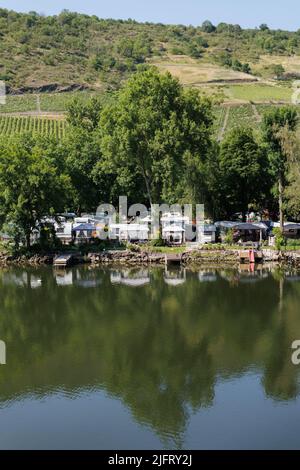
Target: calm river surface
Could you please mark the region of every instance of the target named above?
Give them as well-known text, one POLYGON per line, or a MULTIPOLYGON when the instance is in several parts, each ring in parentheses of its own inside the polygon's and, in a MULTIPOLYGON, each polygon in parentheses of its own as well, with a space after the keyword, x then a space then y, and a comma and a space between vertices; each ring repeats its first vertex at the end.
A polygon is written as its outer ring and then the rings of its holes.
POLYGON ((85 267, 65 271, 55 271, 51 268, 33 269, 9 269, 0 271, 0 339, 6 343, 6 365, 0 365, 0 449, 237 449, 261 448, 276 449, 300 448, 300 366, 292 365, 292 342, 300 338, 300 275, 271 268, 250 272, 244 267, 242 271, 205 269, 194 271, 154 269, 114 270, 85 267))

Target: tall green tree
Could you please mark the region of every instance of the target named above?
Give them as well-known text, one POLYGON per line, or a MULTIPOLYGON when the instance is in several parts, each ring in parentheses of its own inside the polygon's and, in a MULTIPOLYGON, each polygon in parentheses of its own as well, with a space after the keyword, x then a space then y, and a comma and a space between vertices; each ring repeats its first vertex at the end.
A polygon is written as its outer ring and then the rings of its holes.
POLYGON ((101 146, 98 128, 102 109, 102 105, 99 99, 93 98, 86 102, 76 99, 71 103, 68 109, 67 119, 69 124, 64 143, 65 155, 67 170, 72 182, 73 190, 72 194, 74 209, 79 213, 84 212, 95 211, 98 205, 102 200, 109 196, 109 182, 108 178, 100 178, 98 173, 94 179, 94 170, 97 162, 101 160, 101 146))
POLYGON ((220 152, 220 175, 223 191, 223 207, 228 217, 236 212, 241 212, 245 221, 250 204, 260 205, 268 189, 267 166, 266 154, 254 137, 252 129, 248 128, 234 128, 227 136, 221 145, 220 152))
POLYGON ((286 146, 289 138, 292 138, 295 132, 298 120, 296 108, 291 107, 283 107, 279 108, 274 108, 263 116, 263 137, 268 154, 269 160, 270 172, 274 181, 274 191, 278 199, 280 225, 282 232, 284 227, 284 191, 287 183, 288 163, 288 153, 286 146))
POLYGON ((103 160, 98 167, 99 172, 104 171, 117 174, 117 182, 124 188, 133 188, 135 181, 143 182, 144 199, 150 203, 163 201, 172 203, 191 196, 195 197, 201 193, 205 184, 204 167, 209 153, 212 147, 212 114, 210 101, 200 97, 197 91, 186 90, 169 74, 161 75, 155 68, 135 74, 120 92, 115 103, 104 108, 100 122, 103 160))
POLYGON ((283 196, 283 202, 285 214, 297 220, 300 218, 300 143, 299 138, 295 132, 291 131, 285 126, 279 133, 282 148, 286 157, 286 167, 285 186, 283 196))
POLYGON ((37 224, 44 217, 63 211, 67 203, 70 186, 69 177, 63 172, 62 163, 58 157, 56 146, 52 142, 36 139, 31 136, 22 136, 1 144, 0 149, 0 225, 9 224, 14 228, 16 237, 24 240, 29 249, 31 235, 37 224))

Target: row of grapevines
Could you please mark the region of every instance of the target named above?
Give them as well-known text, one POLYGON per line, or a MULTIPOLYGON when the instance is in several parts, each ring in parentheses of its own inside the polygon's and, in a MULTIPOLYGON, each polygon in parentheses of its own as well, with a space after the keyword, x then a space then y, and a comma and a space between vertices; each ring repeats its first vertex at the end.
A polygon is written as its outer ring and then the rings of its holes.
POLYGON ((0 116, 0 136, 10 136, 14 134, 20 134, 30 132, 34 134, 38 134, 46 136, 52 136, 58 138, 58 139, 63 137, 65 133, 66 123, 64 120, 58 120, 43 118, 34 117, 14 116, 0 116))

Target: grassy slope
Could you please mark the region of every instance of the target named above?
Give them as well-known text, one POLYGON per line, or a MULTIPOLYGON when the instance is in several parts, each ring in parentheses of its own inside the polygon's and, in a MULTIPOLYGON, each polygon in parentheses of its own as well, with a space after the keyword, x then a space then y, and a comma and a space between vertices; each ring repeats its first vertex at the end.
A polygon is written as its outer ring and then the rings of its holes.
POLYGON ((139 64, 150 62, 155 63, 164 70, 170 70, 187 84, 196 84, 206 81, 217 80, 248 79, 247 74, 236 70, 237 59, 242 64, 249 63, 253 72, 265 79, 275 75, 269 67, 282 62, 288 72, 298 72, 300 68, 300 34, 295 32, 275 31, 245 30, 227 25, 218 28, 215 32, 209 33, 199 27, 145 23, 133 21, 103 20, 96 17, 67 12, 52 17, 42 16, 33 13, 23 14, 0 9, 0 78, 5 79, 12 89, 20 89, 28 87, 36 88, 53 84, 60 86, 79 85, 101 90, 110 87, 117 87, 130 73, 134 72, 139 64))

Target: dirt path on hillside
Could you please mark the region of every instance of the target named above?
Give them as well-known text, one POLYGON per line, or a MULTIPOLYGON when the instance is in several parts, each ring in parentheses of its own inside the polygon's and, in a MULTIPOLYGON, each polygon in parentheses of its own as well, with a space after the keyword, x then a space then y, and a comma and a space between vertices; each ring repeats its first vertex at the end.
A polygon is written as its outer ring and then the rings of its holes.
POLYGON ((258 123, 260 123, 262 120, 261 116, 258 111, 256 106, 253 104, 252 103, 252 107, 255 118, 258 123))
POLYGON ((40 113, 41 113, 40 97, 38 93, 36 96, 37 102, 37 112, 40 113))
POLYGON ((230 110, 230 107, 227 107, 225 116, 224 121, 219 133, 218 140, 221 141, 223 139, 226 129, 228 122, 230 110))

